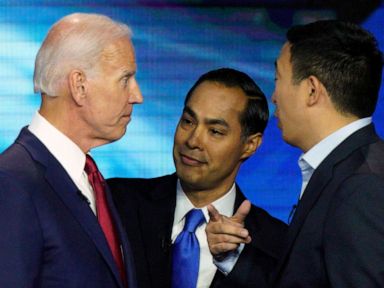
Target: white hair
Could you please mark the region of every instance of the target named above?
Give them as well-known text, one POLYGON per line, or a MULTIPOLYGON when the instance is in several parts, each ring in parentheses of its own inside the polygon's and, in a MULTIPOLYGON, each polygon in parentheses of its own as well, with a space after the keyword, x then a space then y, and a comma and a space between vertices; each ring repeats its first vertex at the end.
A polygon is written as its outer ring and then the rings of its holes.
POLYGON ((34 91, 46 94, 50 96, 58 96, 59 89, 65 82, 69 72, 73 69, 80 69, 85 72, 90 73, 96 72, 94 66, 99 62, 99 58, 102 52, 107 45, 112 43, 116 40, 126 37, 130 39, 132 34, 130 29, 127 25, 117 22, 106 16, 95 14, 74 13, 64 17, 54 24, 49 31, 36 57, 34 75, 34 91))

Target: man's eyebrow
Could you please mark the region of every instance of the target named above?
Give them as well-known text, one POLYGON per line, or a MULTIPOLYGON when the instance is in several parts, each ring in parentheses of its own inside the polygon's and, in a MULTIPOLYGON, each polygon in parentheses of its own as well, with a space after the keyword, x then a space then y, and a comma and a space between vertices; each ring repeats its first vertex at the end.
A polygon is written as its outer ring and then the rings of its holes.
MULTIPOLYGON (((229 125, 227 121, 226 121, 222 118, 206 118, 208 119, 204 119, 204 123, 208 125, 219 125, 229 128, 229 125)), ((197 115, 189 106, 185 106, 183 110, 183 113, 187 113, 188 114, 192 117, 196 119, 197 119, 197 115)))
POLYGON ((218 119, 206 119, 204 122, 209 125, 218 125, 226 127, 224 128, 229 128, 229 124, 225 120, 221 118, 216 118, 218 119))
POLYGON ((188 114, 194 118, 196 118, 196 114, 189 106, 185 106, 183 109, 183 113, 187 113, 188 114))
POLYGON ((133 76, 137 73, 136 72, 135 70, 124 70, 122 73, 121 79, 127 76, 133 76))
POLYGON ((278 62, 276 59, 274 63, 275 69, 275 75, 280 75, 278 62))

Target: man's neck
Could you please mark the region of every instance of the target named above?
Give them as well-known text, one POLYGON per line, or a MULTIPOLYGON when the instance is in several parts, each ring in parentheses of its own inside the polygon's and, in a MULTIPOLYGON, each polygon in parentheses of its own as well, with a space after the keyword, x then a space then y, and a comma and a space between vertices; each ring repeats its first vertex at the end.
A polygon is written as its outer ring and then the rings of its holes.
POLYGON ((222 197, 230 190, 233 185, 233 182, 217 187, 215 187, 207 189, 201 189, 193 187, 190 186, 182 181, 180 181, 180 183, 182 187, 185 194, 195 207, 199 208, 204 207, 222 197))
POLYGON ((42 104, 39 110, 40 115, 44 117, 48 122, 74 142, 84 153, 88 153, 93 148, 107 143, 106 139, 95 139, 88 135, 87 134, 88 129, 86 123, 81 118, 81 117, 77 111, 75 106, 67 100, 58 98, 63 96, 53 97, 47 96, 43 96, 42 104))
POLYGON ((319 119, 316 124, 312 125, 313 129, 312 129, 310 137, 306 137, 306 140, 304 140, 302 145, 299 147, 304 153, 311 149, 314 146, 330 135, 338 130, 359 119, 357 116, 351 116, 344 116, 336 117, 325 119, 319 119))

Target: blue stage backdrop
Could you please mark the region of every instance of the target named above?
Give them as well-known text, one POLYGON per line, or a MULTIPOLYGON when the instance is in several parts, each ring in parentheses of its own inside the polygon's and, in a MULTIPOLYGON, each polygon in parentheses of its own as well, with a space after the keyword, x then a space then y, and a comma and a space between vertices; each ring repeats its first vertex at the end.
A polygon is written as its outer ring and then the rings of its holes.
MULTIPOLYGON (((0 152, 13 142, 21 127, 28 125, 35 111, 39 108, 40 96, 33 93, 32 75, 35 55, 50 26, 61 17, 72 12, 93 12, 105 14, 130 25, 134 33, 133 39, 136 50, 138 66, 137 78, 144 96, 144 104, 135 107, 133 118, 123 139, 112 144, 97 148, 92 151, 105 177, 153 177, 174 172, 172 156, 173 134, 182 109, 185 94, 201 74, 209 70, 221 67, 230 67, 244 71, 253 77, 268 97, 272 116, 275 108, 270 100, 273 90, 274 62, 285 39, 286 25, 306 23, 316 20, 335 17, 333 10, 279 10, 242 7, 187 7, 159 5, 145 5, 137 1, 20 1, 3 1, 0 5, 0 99, 0 152)), ((252 202, 266 209, 273 215, 286 222, 291 207, 296 201, 300 188, 300 173, 297 166, 298 150, 289 146, 282 141, 275 119, 271 116, 261 149, 244 164, 237 179, 242 189, 252 202)), ((362 24, 378 38, 382 51, 384 47, 384 6, 382 5, 362 24)), ((384 135, 383 114, 383 101, 382 96, 374 118, 380 135, 384 135)))

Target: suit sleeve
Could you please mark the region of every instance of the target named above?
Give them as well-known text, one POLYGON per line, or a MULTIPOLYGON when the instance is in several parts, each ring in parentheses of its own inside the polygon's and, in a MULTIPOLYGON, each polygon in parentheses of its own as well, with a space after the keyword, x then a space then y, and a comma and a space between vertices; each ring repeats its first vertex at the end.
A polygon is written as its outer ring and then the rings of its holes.
POLYGON ((339 199, 336 199, 336 204, 329 212, 325 228, 324 239, 324 254, 327 272, 331 283, 331 287, 344 288, 363 287, 367 288, 374 287, 384 287, 384 180, 372 174, 366 175, 355 176, 346 181, 340 188, 339 199))
POLYGON ((256 248, 248 244, 245 247, 232 271, 228 274, 223 282, 224 283, 217 287, 234 287, 249 288, 253 287, 264 288, 268 287, 268 278, 270 271, 267 267, 272 267, 275 263, 272 258, 262 253, 256 248))
POLYGON ((232 287, 251 288, 253 287, 264 288, 270 287, 271 275, 276 265, 281 252, 283 242, 287 227, 284 223, 272 217, 264 211, 260 209, 253 208, 247 217, 245 226, 250 232, 252 239, 251 244, 246 244, 231 272, 226 276, 220 273, 215 275, 221 275, 217 277, 217 284, 212 287, 228 288, 232 287))
POLYGON ((30 194, 21 187, 14 178, 0 173, 0 225, 1 229, 0 246, 0 287, 4 288, 25 287, 39 287, 38 279, 39 269, 42 260, 41 256, 42 246, 42 237, 38 219, 30 194))

